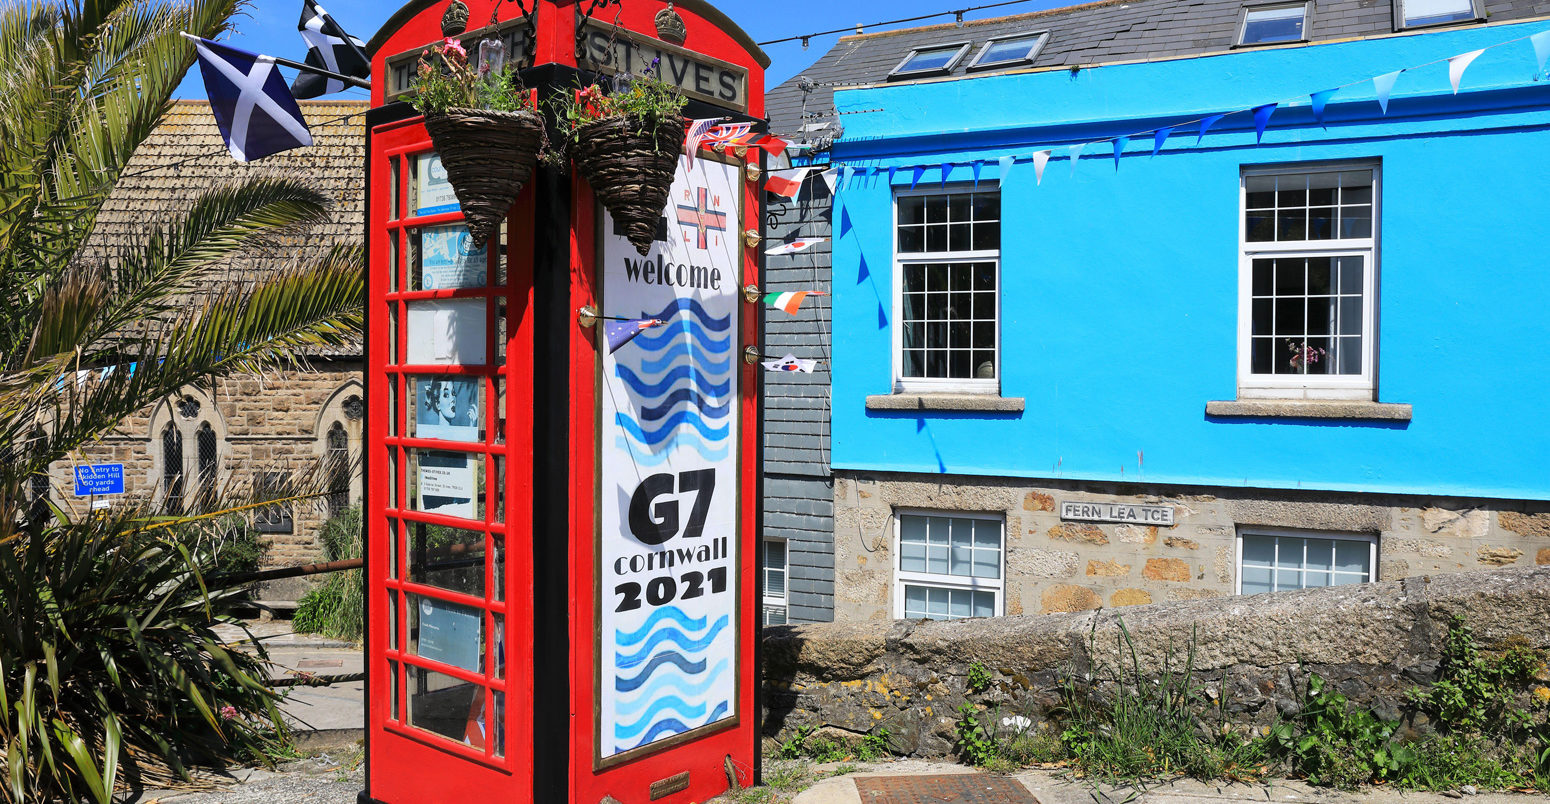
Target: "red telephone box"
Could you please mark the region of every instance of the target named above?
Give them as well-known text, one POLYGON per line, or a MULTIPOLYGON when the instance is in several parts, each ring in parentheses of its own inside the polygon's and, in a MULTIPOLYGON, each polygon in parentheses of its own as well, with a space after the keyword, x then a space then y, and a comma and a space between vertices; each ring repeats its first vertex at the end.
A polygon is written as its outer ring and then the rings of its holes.
MULTIPOLYGON (((758 729, 756 694, 759 303, 759 255, 761 150, 735 147, 681 159, 657 238, 645 258, 629 246, 578 174, 540 166, 484 249, 475 248, 418 113, 403 102, 421 50, 442 39, 447 0, 415 0, 398 11, 371 42, 373 82, 367 144, 368 341, 367 496, 367 803, 424 804, 431 802, 696 802, 754 780, 758 729), (664 321, 612 353, 604 343, 603 323, 649 316, 664 321)), ((545 95, 650 65, 691 99, 685 117, 762 124, 764 55, 745 33, 703 0, 469 0, 468 29, 456 35, 474 57, 481 39, 500 39, 528 85, 545 95)))

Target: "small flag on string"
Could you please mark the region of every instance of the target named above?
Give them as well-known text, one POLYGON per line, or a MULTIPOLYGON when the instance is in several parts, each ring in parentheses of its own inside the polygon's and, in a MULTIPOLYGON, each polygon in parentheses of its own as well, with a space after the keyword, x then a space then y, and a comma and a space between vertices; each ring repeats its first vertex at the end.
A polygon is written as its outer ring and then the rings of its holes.
POLYGON ((825 182, 831 196, 835 193, 838 174, 838 169, 832 167, 820 173, 820 178, 825 182))
POLYGON ((1004 156, 999 159, 1000 168, 999 183, 1005 184, 1015 161, 1015 156, 1004 156))
POLYGON ((839 188, 842 192, 848 189, 856 172, 855 168, 848 166, 844 166, 841 170, 839 188))
POLYGON ((1382 111, 1386 115, 1390 96, 1397 79, 1404 70, 1400 70, 1378 76, 1372 79, 1376 95, 1382 111))
POLYGON ((1324 119, 1325 109, 1329 100, 1338 90, 1338 88, 1311 93, 1310 98, 1310 103, 1314 119, 1321 126, 1325 125, 1324 119))
POLYGON ((1261 141, 1273 113, 1279 104, 1276 103, 1270 103, 1256 107, 1252 110, 1255 121, 1257 135, 1256 140, 1257 143, 1261 141))
POLYGON ((800 238, 766 250, 766 254, 772 256, 796 253, 803 251, 819 243, 823 242, 828 238, 800 238))
POLYGON ((1153 158, 1157 155, 1175 128, 1170 126, 1161 128, 1156 131, 1154 135, 1154 147, 1152 153, 1153 158))
POLYGON ((789 353, 778 360, 762 361, 762 365, 769 371, 792 372, 812 373, 818 361, 810 359, 800 359, 789 353))
POLYGON ((770 307, 781 310, 789 314, 795 315, 806 297, 810 295, 828 295, 821 291, 788 291, 767 293, 763 298, 770 307))
POLYGON ((1211 127, 1225 117, 1225 114, 1218 113, 1207 117, 1202 120, 1199 127, 1199 134, 1197 140, 1197 148, 1201 145, 1204 137, 1211 127))
POLYGON ((839 237, 843 237, 852 230, 853 226, 846 207, 840 206, 841 220, 839 237))
POLYGON ((1034 164, 1036 175, 1036 186, 1042 184, 1042 177, 1047 163, 1052 153, 1048 150, 1041 150, 1032 153, 1032 160, 1034 164))
POLYGON ((947 183, 952 170, 954 166, 953 163, 942 163, 940 167, 941 173, 940 181, 943 187, 947 183))
POLYGON ((629 342, 646 329, 664 325, 663 321, 656 318, 643 318, 626 320, 606 320, 604 326, 604 334, 609 354, 613 353, 629 342))
POLYGON ((858 252, 859 265, 858 269, 857 284, 866 281, 870 276, 869 269, 865 257, 864 252, 858 252))
POLYGON ((1449 61, 1449 78, 1454 94, 1457 94, 1464 72, 1473 61, 1485 51, 1481 49, 1451 57, 1449 61))
POLYGON ((694 159, 705 136, 711 127, 717 124, 717 118, 710 118, 706 119, 693 119, 686 131, 684 147, 684 152, 688 160, 688 165, 692 167, 694 159))
POLYGON ((1528 37, 1536 55, 1537 64, 1536 75, 1544 72, 1546 63, 1550 60, 1550 31, 1544 31, 1528 37))
POLYGON ((770 172, 766 182, 766 190, 788 198, 795 198, 799 192, 806 176, 814 168, 810 167, 800 167, 787 170, 770 172))
POLYGON ((703 137, 704 142, 712 146, 720 144, 724 146, 733 143, 750 134, 752 123, 735 123, 733 124, 719 124, 706 131, 703 137))
POLYGON ((973 183, 975 187, 979 184, 983 162, 979 160, 972 163, 973 183))
POLYGON ((778 157, 785 151, 789 144, 788 142, 778 137, 771 135, 767 135, 756 143, 756 146, 767 153, 772 158, 778 157))
POLYGON ((184 36, 194 42, 212 113, 232 156, 240 162, 247 162, 290 149, 312 145, 313 141, 298 105, 277 69, 273 58, 250 53, 182 32, 184 36))
POLYGON ((1113 145, 1115 169, 1118 170, 1121 157, 1130 139, 1127 135, 1114 138, 1113 145))
MULTIPOLYGON (((299 31, 308 44, 307 65, 355 78, 368 79, 370 74, 370 60, 364 53, 365 44, 359 39, 348 34, 313 0, 305 0, 298 26, 299 31)), ((344 82, 314 73, 302 71, 291 85, 292 96, 297 99, 308 99, 344 91, 347 87, 344 82)))
POLYGON ((925 173, 925 168, 923 167, 917 166, 913 168, 913 173, 910 187, 911 191, 915 189, 925 173))
POLYGON ((1086 143, 1082 143, 1068 146, 1067 150, 1069 155, 1071 166, 1071 175, 1074 177, 1081 153, 1086 146, 1086 143))

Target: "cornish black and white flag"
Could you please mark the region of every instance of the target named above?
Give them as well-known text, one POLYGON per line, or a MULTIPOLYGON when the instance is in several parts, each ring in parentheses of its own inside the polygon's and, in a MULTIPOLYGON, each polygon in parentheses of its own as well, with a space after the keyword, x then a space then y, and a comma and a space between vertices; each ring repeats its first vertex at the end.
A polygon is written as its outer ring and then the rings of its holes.
MULTIPOLYGON (((305 64, 344 75, 364 79, 369 78, 370 62, 363 52, 364 44, 358 39, 349 35, 313 0, 305 0, 298 27, 309 48, 305 64)), ((343 91, 347 85, 342 81, 303 71, 292 84, 292 95, 298 99, 307 99, 343 91)))
POLYGON ((299 108, 272 57, 253 54, 184 33, 196 46, 197 55, 212 111, 232 156, 239 161, 246 162, 286 150, 311 145, 313 141, 299 108))

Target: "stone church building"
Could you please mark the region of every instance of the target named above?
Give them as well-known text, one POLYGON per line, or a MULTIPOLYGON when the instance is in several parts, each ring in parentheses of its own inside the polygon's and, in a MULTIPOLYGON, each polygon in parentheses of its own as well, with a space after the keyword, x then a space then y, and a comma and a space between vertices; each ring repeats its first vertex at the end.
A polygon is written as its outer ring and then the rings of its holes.
MULTIPOLYGON (((150 497, 168 510, 178 511, 195 496, 219 489, 258 489, 321 463, 327 494, 315 501, 302 501, 260 511, 253 522, 268 545, 265 566, 285 566, 322 560, 317 531, 327 518, 359 500, 361 476, 354 458, 359 452, 364 410, 360 347, 310 352, 302 368, 228 378, 209 388, 190 387, 124 421, 118 430, 53 468, 49 492, 56 505, 82 512, 90 503, 74 495, 73 464, 122 463, 126 497, 150 497)), ((299 234, 287 236, 262 252, 243 253, 228 263, 232 276, 249 277, 316 260, 334 246, 358 243, 362 235, 364 195, 363 164, 366 100, 301 101, 315 144, 248 164, 236 163, 227 151, 206 101, 179 101, 137 151, 99 217, 87 253, 117 242, 141 241, 151 226, 172 216, 199 191, 239 177, 277 175, 311 181, 330 203, 328 220, 299 234)), ((296 599, 308 584, 298 579, 272 585, 261 593, 267 599, 296 599)))

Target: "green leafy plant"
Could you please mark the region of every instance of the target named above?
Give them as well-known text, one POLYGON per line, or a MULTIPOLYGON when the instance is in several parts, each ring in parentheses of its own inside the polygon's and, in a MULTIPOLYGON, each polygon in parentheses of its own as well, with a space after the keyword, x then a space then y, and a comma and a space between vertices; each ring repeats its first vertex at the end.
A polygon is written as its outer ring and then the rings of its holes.
MULTIPOLYGON (((1455 617, 1451 622, 1445 638, 1439 670, 1439 680, 1429 688, 1412 690, 1408 698, 1417 709, 1429 715, 1443 729, 1466 732, 1493 731, 1512 733, 1527 728, 1532 722, 1527 710, 1533 701, 1520 690, 1546 673, 1545 657, 1520 646, 1511 648, 1496 658, 1483 657, 1475 642, 1472 631, 1462 619, 1455 617)), ((1545 695, 1540 702, 1550 702, 1550 695, 1545 695)))
POLYGON ((991 763, 997 755, 993 729, 983 717, 981 712, 976 705, 966 702, 958 707, 959 718, 954 725, 954 732, 956 736, 955 746, 962 760, 971 765, 984 766, 991 763))
MULTIPOLYGON (((327 574, 322 583, 307 592, 299 602, 293 620, 293 630, 304 633, 320 633, 334 638, 359 641, 363 636, 365 615, 364 598, 364 578, 360 569, 353 569, 327 574)), ((353 507, 330 519, 320 528, 319 537, 326 562, 359 558, 362 553, 362 523, 360 507, 353 507)))
POLYGON ((987 668, 977 660, 969 665, 967 673, 967 683, 970 693, 981 693, 990 686, 992 678, 987 668))
POLYGON ((513 111, 524 108, 529 94, 514 70, 491 70, 489 64, 481 64, 477 70, 470 67, 466 50, 458 40, 449 38, 422 51, 412 83, 410 102, 417 111, 427 115, 442 114, 450 108, 466 108, 496 111, 513 111))
POLYGON ((587 125, 610 118, 624 118, 636 134, 654 133, 665 120, 679 120, 687 100, 676 87, 660 79, 657 74, 659 60, 654 60, 641 74, 621 74, 613 78, 607 86, 593 85, 556 91, 547 101, 547 105, 554 115, 565 142, 574 142, 587 125))
POLYGON ((1394 779, 1401 776, 1417 759, 1414 748, 1391 742, 1399 723, 1383 720, 1369 710, 1352 707, 1346 698, 1317 674, 1310 674, 1299 712, 1294 718, 1277 724, 1269 733, 1269 742, 1275 752, 1286 758, 1292 771, 1314 783, 1350 789, 1374 779, 1394 779))

